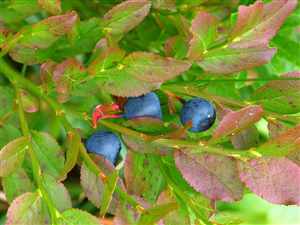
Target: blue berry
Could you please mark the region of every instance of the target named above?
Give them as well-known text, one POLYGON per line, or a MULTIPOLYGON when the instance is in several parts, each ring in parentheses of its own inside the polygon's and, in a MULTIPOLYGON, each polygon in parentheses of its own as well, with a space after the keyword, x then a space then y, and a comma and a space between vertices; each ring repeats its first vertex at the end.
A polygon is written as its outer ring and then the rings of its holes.
POLYGON ((149 92, 151 93, 137 97, 132 97, 128 98, 128 99, 124 106, 124 118, 129 119, 131 119, 139 117, 151 117, 160 119, 162 118, 162 114, 160 105, 160 101, 158 97, 154 92, 149 92))
POLYGON ((216 112, 214 107, 212 103, 204 99, 200 98, 194 98, 190 100, 184 103, 184 104, 181 111, 180 118, 182 124, 185 124, 192 120, 192 126, 189 130, 193 132, 198 132, 208 130, 213 124, 216 118, 216 112))
POLYGON ((121 142, 118 136, 111 132, 107 131, 98 131, 88 138, 85 144, 86 148, 88 152, 97 154, 102 156, 108 160, 112 163, 115 164, 121 148, 121 142))

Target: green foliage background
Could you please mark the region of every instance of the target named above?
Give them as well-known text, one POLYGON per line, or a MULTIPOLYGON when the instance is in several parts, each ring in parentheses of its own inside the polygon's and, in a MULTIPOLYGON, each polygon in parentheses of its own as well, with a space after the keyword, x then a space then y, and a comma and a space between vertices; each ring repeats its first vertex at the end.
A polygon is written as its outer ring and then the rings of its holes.
MULTIPOLYGON (((75 166, 79 149, 73 159, 67 155, 67 164, 58 153, 61 145, 66 149, 75 149, 81 138, 86 139, 93 131, 90 122, 93 107, 101 102, 113 102, 110 94, 119 96, 139 95, 158 88, 162 82, 161 89, 157 92, 162 102, 163 111, 168 113, 168 101, 166 93, 175 93, 183 99, 200 95, 230 105, 236 110, 245 107, 249 102, 263 105, 268 111, 268 117, 249 123, 259 131, 260 143, 267 142, 271 135, 266 122, 274 115, 283 120, 285 128, 295 127, 299 121, 299 109, 298 90, 294 90, 296 109, 282 103, 287 99, 285 95, 279 101, 262 97, 265 92, 255 96, 256 90, 272 80, 279 79, 281 75, 293 71, 300 71, 300 6, 287 18, 274 38, 270 40, 269 46, 277 48, 277 52, 268 63, 260 62, 261 58, 256 59, 259 65, 252 68, 243 68, 243 62, 238 59, 229 60, 228 64, 237 62, 242 69, 218 75, 211 66, 220 62, 202 60, 197 57, 192 63, 186 61, 188 48, 186 40, 189 27, 171 8, 160 6, 153 10, 145 20, 137 21, 140 14, 135 17, 130 17, 136 8, 127 8, 118 12, 116 18, 131 18, 118 25, 108 15, 105 21, 100 19, 114 6, 123 1, 116 0, 62 0, 60 9, 51 1, 53 5, 37 5, 35 0, 16 1, 0 0, 0 25, 4 25, 5 32, 0 32, 1 57, 9 52, 10 57, 5 56, 12 66, 32 81, 39 84, 45 95, 44 102, 25 92, 19 93, 24 100, 24 109, 28 112, 39 107, 38 113, 26 113, 29 130, 35 130, 32 135, 36 144, 34 148, 44 172, 51 175, 43 181, 54 189, 64 192, 62 186, 55 186, 55 179, 62 179, 61 170, 64 176, 75 166), (37 23, 53 14, 60 14, 69 12, 62 21, 37 23), (99 37, 106 37, 110 45, 104 60, 101 47, 94 49, 96 42, 100 47, 106 43, 99 43, 99 37), (44 160, 40 149, 52 149, 46 156, 57 161, 49 162, 44 160), (50 105, 55 109, 61 109, 61 104, 66 111, 66 117, 57 110, 54 115, 46 104, 50 105), (62 72, 63 79, 54 81, 47 75, 62 72), (157 55, 166 55, 174 57, 168 63, 157 55), (35 131, 48 132, 52 137, 44 137, 46 144, 42 139, 43 134, 35 131), (48 32, 58 24, 62 26, 55 32, 48 32), (170 49, 165 43, 175 36, 172 41, 170 49), (79 129, 81 137, 77 136, 73 128, 79 129), (70 133, 74 135, 70 142, 66 141, 70 133), (287 120, 282 114, 292 115, 287 120), (135 67, 142 67, 142 71, 137 71, 135 67), (147 53, 134 53, 140 50, 147 53), (45 66, 40 70, 38 64, 45 66), (66 59, 62 65, 56 65, 66 59)), ((258 224, 300 224, 300 208, 295 206, 285 206, 268 203, 246 189, 242 200, 232 203, 217 201, 217 213, 213 220, 223 224, 241 224, 245 225, 258 224)), ((149 183, 154 185, 143 193, 146 200, 151 203, 155 203, 157 195, 166 182, 178 187, 177 198, 186 200, 185 204, 189 207, 194 197, 199 214, 191 213, 195 217, 199 216, 207 217, 208 212, 203 209, 209 205, 202 195, 196 196, 194 191, 181 177, 172 160, 168 157, 163 163, 155 156, 151 156, 152 151, 162 151, 158 146, 136 142, 134 144, 148 152, 140 157, 137 153, 134 159, 138 166, 132 168, 132 174, 140 172, 145 159, 151 165, 150 170, 145 170, 139 181, 151 178, 149 183), (164 164, 165 168, 156 168, 164 164), (171 180, 164 181, 164 176, 171 180)), ((253 0, 228 1, 176 0, 176 9, 190 21, 194 18, 197 10, 201 11, 202 7, 220 19, 221 27, 225 30, 233 26, 237 21, 239 5, 249 5, 257 2, 253 0)), ((155 134, 162 132, 168 134, 172 128, 169 124, 179 124, 178 117, 167 114, 164 118, 167 126, 163 126, 157 121, 145 121, 146 125, 135 121, 113 120, 101 122, 101 125, 117 130, 128 145, 128 128, 134 131, 132 137, 140 136, 140 132, 155 134)), ((96 175, 100 170, 91 163, 86 167, 82 166, 81 171, 86 177, 79 181, 78 177, 68 179, 64 184, 70 193, 71 199, 80 199, 81 188, 95 180, 95 186, 99 185, 96 175)), ((0 148, 21 135, 19 122, 16 113, 9 116, 9 124, 1 125, 0 136, 0 148)), ((101 207, 100 214, 110 210, 109 205, 114 190, 133 204, 138 204, 124 193, 117 184, 118 171, 113 172, 105 189, 105 206, 101 207)), ((9 99, 9 103, 0 108, 0 119, 10 108, 17 112, 16 106, 13 102, 15 96, 6 79, 0 76, 1 93, 0 102, 9 99)), ((95 215, 100 212, 94 205, 98 204, 94 197, 87 196, 91 200, 78 203, 76 207, 95 215)), ((210 131, 199 134, 188 133, 189 140, 205 140, 214 135, 213 131, 219 127, 217 123, 210 131)), ((209 43, 209 37, 205 37, 210 45, 207 50, 202 46, 194 46, 196 51, 208 52, 220 45, 224 49, 228 48, 220 39, 220 43, 209 43)), ((219 140, 223 147, 233 148, 229 142, 228 134, 224 132, 219 140)), ((62 202, 55 200, 56 207, 64 211, 71 204, 67 198, 62 202)), ((30 163, 25 156, 24 164, 29 180, 35 176, 30 167, 30 163)), ((271 143, 267 148, 271 149, 269 154, 285 154, 271 143)), ((20 76, 12 71, 2 62, 0 66, 14 76, 20 76)), ((1 210, 0 224, 5 224, 7 214, 1 210)), ((251 157, 251 151, 237 151, 240 156, 251 157)), ((267 150, 258 147, 256 153, 269 155, 267 150)), ((174 140, 164 143, 166 148, 177 144, 174 140)), ((26 182, 26 190, 34 191, 34 185, 26 182)), ((70 210, 63 216, 70 217, 79 212, 70 210)), ((153 7, 167 1, 152 0, 153 7)), ((40 89, 32 87, 33 92, 38 96, 40 89)), ((124 144, 122 151, 123 159, 127 150, 124 144)), ((4 178, 10 188, 14 181, 9 182, 8 178, 4 178)), ((291 148, 288 143, 284 143, 284 150, 291 148)), ((83 214, 81 219, 91 220, 87 215, 83 214)), ((166 207, 166 211, 175 206, 171 204, 166 207)), ((177 101, 174 108, 179 109, 180 105, 177 101)), ((185 214, 186 210, 185 205, 180 213, 185 214)), ((158 215, 149 213, 152 219, 158 215)), ((88 161, 88 156, 83 154, 83 158, 88 161)), ((96 163, 99 167, 103 166, 100 161, 96 163)), ((226 152, 229 156, 234 150, 226 152)), ((217 53, 224 54, 222 49, 217 53)), ((216 53, 211 53, 214 59, 216 53)))

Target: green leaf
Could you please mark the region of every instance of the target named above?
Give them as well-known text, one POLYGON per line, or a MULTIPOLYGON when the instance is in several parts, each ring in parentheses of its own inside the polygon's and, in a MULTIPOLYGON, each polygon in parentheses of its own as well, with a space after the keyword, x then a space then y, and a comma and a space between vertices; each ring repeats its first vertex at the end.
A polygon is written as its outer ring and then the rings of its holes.
POLYGON ((42 200, 40 195, 37 193, 32 193, 28 192, 24 194, 15 199, 10 206, 7 212, 7 218, 6 225, 21 225, 19 224, 26 225, 38 224, 41 225, 47 223, 48 216, 42 204, 42 200))
POLYGON ((53 176, 53 177, 58 178, 61 174, 64 167, 64 153, 61 148, 53 137, 46 133, 33 131, 32 134, 33 149, 38 159, 43 172, 47 173, 53 176))
POLYGON ((21 21, 23 19, 37 12, 39 9, 37 2, 37 0, 15 0, 11 1, 1 1, 0 4, 0 21, 2 21, 6 23, 7 24, 17 23, 21 21))
POLYGON ((276 73, 280 74, 285 73, 292 71, 300 70, 300 60, 298 56, 298 52, 300 52, 300 43, 290 38, 289 35, 285 35, 281 34, 283 35, 276 35, 272 41, 272 44, 278 49, 277 53, 271 62, 276 71, 276 73))
POLYGON ((27 147, 28 141, 25 137, 20 137, 10 142, 1 149, 0 154, 0 175, 1 177, 6 176, 13 172, 22 165, 22 164, 27 147))
POLYGON ((56 181, 54 177, 47 175, 49 174, 44 174, 43 177, 43 182, 46 189, 49 195, 55 206, 55 208, 61 212, 70 208, 72 208, 72 204, 70 196, 67 190, 63 184, 59 182, 56 181))
POLYGON ((62 216, 58 224, 61 225, 100 225, 100 223, 98 219, 92 215, 84 211, 77 209, 69 209, 62 213, 61 216, 62 216))
POLYGON ((217 28, 218 22, 217 18, 213 16, 206 12, 199 12, 193 20, 192 23, 190 30, 192 34, 192 38, 190 41, 189 45, 190 45, 188 54, 188 58, 194 60, 201 59, 203 55, 203 53, 207 51, 209 47, 215 40, 217 36, 217 28))
POLYGON ((38 23, 31 26, 25 27, 19 32, 7 41, 6 45, 4 45, 4 51, 9 51, 10 56, 16 61, 21 63, 28 64, 33 64, 40 63, 44 60, 39 56, 39 49, 44 49, 48 48, 57 40, 62 36, 70 32, 72 29, 77 19, 77 14, 74 12, 70 12, 63 15, 50 17, 38 23))
POLYGON ((21 136, 21 133, 17 128, 10 124, 6 124, 1 126, 1 123, 0 126, 0 148, 1 148, 11 141, 21 136))
POLYGON ((164 179, 159 168, 158 168, 156 156, 148 154, 141 154, 130 151, 129 150, 126 156, 124 172, 125 176, 125 181, 128 192, 137 196, 140 196, 147 201, 151 203, 155 202, 165 185, 164 179))
POLYGON ((61 13, 62 9, 61 8, 61 0, 38 0, 38 3, 40 7, 48 12, 53 15, 57 15, 61 13))
POLYGON ((162 120, 156 118, 148 117, 140 117, 132 119, 131 119, 124 122, 124 125, 134 129, 140 132, 148 133, 153 134, 159 134, 169 132, 173 130, 178 129, 176 126, 173 126, 163 122, 162 120))
POLYGON ((125 51, 116 46, 112 47, 107 46, 107 42, 106 39, 102 39, 97 45, 97 47, 95 50, 95 52, 92 57, 93 59, 89 65, 88 68, 88 72, 91 74, 96 74, 98 70, 99 72, 103 71, 103 72, 111 67, 116 63, 122 60, 125 55, 125 51))
POLYGON ((165 203, 167 204, 163 204, 155 206, 156 207, 146 209, 141 215, 141 216, 138 222, 136 223, 139 225, 151 225, 157 222, 169 213, 177 209, 178 207, 177 203, 165 203))
POLYGON ((35 190, 35 186, 34 185, 28 176, 24 169, 20 168, 19 169, 12 173, 8 176, 2 178, 2 184, 5 195, 9 203, 13 203, 11 202, 17 197, 27 192, 30 192, 35 190))
POLYGON ((238 111, 232 111, 226 114, 221 121, 218 126, 215 130, 212 137, 212 140, 215 140, 223 138, 224 136, 231 135, 237 132, 239 132, 259 121, 263 115, 263 107, 259 106, 252 105, 241 109, 238 111))
POLYGON ((61 37, 56 41, 49 47, 45 49, 39 49, 38 54, 41 60, 45 61, 50 58, 56 61, 61 61, 69 57, 75 57, 76 55, 90 52, 94 48, 96 44, 103 36, 102 27, 100 18, 91 18, 91 19, 83 21, 78 22, 73 26, 71 31, 67 34, 69 35, 61 37))
POLYGON ((252 98, 257 104, 262 104, 266 110, 279 113, 285 113, 287 114, 292 113, 296 113, 300 111, 300 94, 299 90, 300 84, 300 72, 291 72, 281 76, 282 80, 274 80, 269 82, 260 88, 256 90, 252 98))
POLYGON ((78 159, 81 141, 81 137, 78 134, 78 133, 72 131, 68 133, 66 143, 66 161, 64 167, 60 176, 61 178, 60 177, 61 180, 65 179, 67 175, 73 168, 76 164, 78 159))
POLYGON ((104 28, 107 32, 108 33, 114 35, 121 35, 126 33, 131 30, 139 24, 146 17, 150 10, 151 4, 149 1, 145 0, 127 0, 127 1, 121 3, 121 4, 117 5, 107 12, 104 16, 104 20, 105 28, 104 28))
POLYGON ((205 54, 203 60, 198 62, 199 66, 203 68, 205 71, 213 73, 223 74, 227 74, 249 69, 262 65, 270 61, 274 54, 275 54, 276 50, 275 48, 262 47, 254 48, 233 48, 228 47, 224 48, 220 48, 212 50, 205 54))
POLYGON ((115 190, 118 180, 119 176, 119 172, 118 170, 114 170, 107 178, 105 181, 104 186, 104 188, 101 200, 100 215, 101 217, 105 216, 106 212, 107 212, 111 202, 113 198, 113 194, 115 190))
POLYGON ((13 110, 13 107, 15 95, 13 89, 11 87, 7 86, 0 86, 0 118, 7 113, 13 110))

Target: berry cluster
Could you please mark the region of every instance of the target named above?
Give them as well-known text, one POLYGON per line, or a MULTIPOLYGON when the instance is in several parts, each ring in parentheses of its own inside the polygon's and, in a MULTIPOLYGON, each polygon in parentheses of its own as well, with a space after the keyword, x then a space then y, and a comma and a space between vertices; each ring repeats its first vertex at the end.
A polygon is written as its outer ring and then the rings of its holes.
MULTIPOLYGON (((180 119, 182 124, 185 125, 191 121, 191 127, 189 130, 192 132, 199 132, 207 130, 212 126, 216 118, 216 112, 214 107, 211 102, 201 98, 194 98, 189 100, 184 103, 180 113, 180 119)), ((132 119, 140 117, 151 117, 155 118, 162 119, 162 112, 159 97, 153 92, 137 97, 130 97, 124 105, 123 108, 123 113, 120 117, 127 119, 132 119)), ((109 131, 97 131, 87 139, 86 143, 86 147, 89 152, 101 155, 112 163, 116 164, 119 153, 121 149, 121 141, 119 137, 115 134, 109 131)), ((116 118, 116 115, 111 115, 111 118, 116 118)))

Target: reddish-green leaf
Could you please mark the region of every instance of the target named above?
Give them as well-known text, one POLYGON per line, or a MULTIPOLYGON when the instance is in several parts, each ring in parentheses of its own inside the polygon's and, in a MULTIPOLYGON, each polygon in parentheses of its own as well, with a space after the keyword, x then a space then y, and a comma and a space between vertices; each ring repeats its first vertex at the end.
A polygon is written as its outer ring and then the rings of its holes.
POLYGON ((131 75, 127 69, 109 69, 106 74, 109 78, 104 80, 100 77, 99 81, 96 80, 96 82, 99 82, 99 86, 105 90, 107 92, 117 96, 132 97, 139 96, 147 93, 160 87, 160 83, 150 83, 146 81, 143 81, 131 76, 131 75))
POLYGON ((47 223, 48 216, 46 212, 45 213, 45 209, 42 205, 42 201, 41 196, 37 193, 32 193, 28 192, 24 194, 15 199, 10 206, 7 213, 7 218, 6 225, 21 225, 19 224, 26 225, 39 224, 43 224, 47 223))
POLYGON ((177 60, 172 58, 164 57, 152 53, 140 52, 134 52, 127 56, 117 68, 110 69, 105 71, 105 80, 103 77, 103 71, 98 71, 99 75, 98 82, 100 84, 104 83, 104 89, 108 92, 115 95, 120 96, 138 96, 159 88, 161 83, 176 77, 185 71, 188 70, 191 65, 187 61, 177 60))
POLYGON ((124 59, 123 63, 126 67, 124 69, 128 71, 132 76, 138 79, 143 81, 156 83, 157 82, 163 82, 171 79, 179 75, 189 69, 191 65, 190 63, 182 60, 179 60, 167 57, 162 57, 156 54, 144 52, 135 52, 132 53, 124 59))
POLYGON ((30 93, 23 89, 19 92, 21 92, 21 96, 24 110, 25 111, 29 113, 33 113, 38 111, 39 109, 39 100, 35 97, 30 94, 30 93))
POLYGON ((139 153, 147 153, 163 155, 168 154, 166 153, 170 152, 170 148, 164 147, 162 148, 161 146, 157 145, 157 146, 152 142, 145 141, 140 139, 136 138, 126 135, 122 135, 122 138, 125 144, 133 151, 139 153))
POLYGON ((174 11, 175 13, 176 9, 176 1, 174 0, 152 0, 153 8, 160 10, 165 10, 174 11))
POLYGON ((98 219, 92 215, 84 211, 77 209, 71 209, 67 210, 61 214, 61 217, 58 224, 61 225, 101 225, 99 219, 98 219))
POLYGON ((274 80, 269 82, 260 88, 256 90, 253 96, 253 100, 257 102, 255 103, 261 104, 268 110, 275 112, 282 113, 296 113, 300 111, 300 72, 291 72, 280 76, 281 80, 274 80))
POLYGON ((259 142, 259 133, 256 127, 254 126, 250 126, 250 127, 243 130, 237 133, 231 137, 231 142, 236 149, 249 149, 249 148, 257 146, 259 142))
POLYGON ((271 38, 274 37, 288 15, 293 11, 297 4, 297 0, 274 0, 270 3, 264 4, 260 1, 255 2, 253 5, 247 6, 240 6, 239 9, 237 22, 231 34, 231 38, 234 38, 233 42, 230 47, 241 48, 245 48, 263 46, 267 46, 271 38))
MULTIPOLYGON (((87 167, 84 163, 81 168, 80 175, 80 182, 84 192, 87 197, 95 206, 100 208, 102 204, 102 199, 104 191, 105 185, 100 175, 101 174, 96 174, 87 167)), ((102 168, 104 173, 107 175, 111 174, 114 170, 113 165, 106 160, 102 157, 101 156, 97 156, 96 158, 95 156, 96 163, 102 168)), ((117 199, 113 198, 109 209, 109 212, 114 212, 115 208, 116 200, 117 199)))
POLYGON ((256 151, 265 156, 285 156, 299 147, 300 127, 300 125, 297 126, 289 129, 281 133, 274 138, 256 148, 256 151))
POLYGON ((28 141, 25 137, 20 137, 10 142, 1 149, 0 154, 0 176, 6 176, 13 172, 22 165, 22 164, 27 147, 28 141))
POLYGON ((45 49, 49 47, 60 37, 70 32, 72 28, 77 20, 77 14, 74 12, 70 12, 63 15, 50 17, 38 23, 23 29, 10 39, 4 47, 4 51, 9 51, 10 56, 16 61, 26 64, 34 64, 42 62, 42 61, 38 53, 38 49, 45 49))
POLYGON ((262 107, 253 105, 254 106, 249 106, 242 109, 238 111, 233 111, 226 114, 223 118, 218 126, 214 131, 212 139, 214 140, 219 139, 225 136, 233 134, 237 132, 239 132, 260 120, 263 114, 263 110, 262 107))
POLYGON ((105 30, 110 34, 115 35, 120 35, 126 33, 131 30, 139 24, 146 17, 150 10, 151 3, 147 0, 127 0, 114 7, 105 14, 104 17, 105 30))
POLYGON ((198 62, 198 63, 205 71, 213 73, 223 74, 227 74, 249 69, 262 65, 270 61, 273 56, 276 52, 275 48, 262 47, 256 48, 232 48, 229 47, 225 48, 220 48, 213 50, 209 51, 208 53, 204 55, 203 60, 198 62))
POLYGON ((57 95, 58 101, 62 103, 66 102, 69 98, 72 90, 72 87, 76 84, 84 77, 86 77, 86 74, 84 68, 81 64, 80 62, 75 59, 71 58, 70 58, 58 64, 56 64, 51 61, 42 64, 41 69, 42 79, 47 86, 47 82, 52 81, 54 84, 56 88, 57 95))
POLYGON ((190 46, 188 54, 189 59, 196 60, 198 60, 202 58, 204 51, 205 53, 208 49, 210 44, 212 44, 214 40, 215 41, 217 34, 217 20, 218 19, 206 12, 199 12, 193 20, 192 23, 190 30, 192 34, 192 39, 191 39, 189 44, 190 46))
POLYGON ((34 185, 28 176, 24 169, 20 168, 8 176, 2 178, 2 184, 5 195, 9 203, 10 203, 17 197, 24 193, 34 191, 35 188, 34 185))
POLYGON ((51 14, 54 15, 60 14, 62 10, 61 7, 61 0, 38 0, 38 4, 41 5, 39 6, 51 14))
MULTIPOLYGON (((158 224, 160 225, 175 225, 173 224, 187 225, 191 224, 191 222, 187 212, 182 209, 182 207, 179 208, 169 213, 165 216, 162 218, 161 223, 158 224)), ((159 197, 157 201, 158 204, 166 203, 174 201, 174 197, 170 191, 166 190, 167 191, 162 192, 159 197)))
POLYGON ((242 181, 246 184, 249 189, 261 197, 268 201, 272 203, 279 204, 291 205, 293 204, 300 205, 300 167, 288 159, 284 158, 260 158, 245 162, 239 162, 240 177, 242 181))
POLYGON ((85 194, 89 200, 90 201, 97 207, 100 207, 101 203, 101 199, 104 187, 103 181, 91 171, 88 168, 84 163, 81 168, 80 179, 81 185, 85 194))
POLYGON ((149 154, 143 154, 137 153, 130 151, 128 151, 125 162, 125 166, 124 170, 126 187, 129 193, 134 195, 143 197, 146 200, 151 203, 154 203, 158 197, 161 191, 164 186, 164 180, 162 175, 158 167, 156 157, 149 154))
POLYGON ((235 201, 241 199, 243 194, 243 186, 238 177, 238 172, 236 162, 234 159, 227 157, 219 155, 205 154, 190 154, 186 152, 180 151, 176 151, 174 155, 175 159, 176 165, 185 180, 196 190, 202 193, 209 198, 213 200, 231 201, 235 201))

